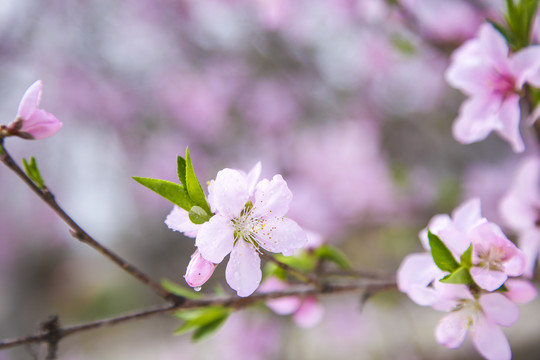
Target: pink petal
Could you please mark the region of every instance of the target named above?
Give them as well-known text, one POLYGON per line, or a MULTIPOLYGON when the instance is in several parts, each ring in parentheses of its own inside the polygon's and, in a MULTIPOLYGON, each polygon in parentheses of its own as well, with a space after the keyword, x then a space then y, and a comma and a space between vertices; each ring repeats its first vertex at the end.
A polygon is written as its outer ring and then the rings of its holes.
POLYGON ((203 258, 197 249, 192 256, 187 268, 184 277, 189 286, 194 287, 199 287, 203 285, 210 278, 214 271, 216 265, 213 263, 208 261, 203 258))
MULTIPOLYGON (((299 297, 293 296, 288 296, 275 299, 267 300, 266 305, 273 311, 277 314, 282 315, 287 315, 291 314, 299 308, 301 301, 299 297)), ((286 290, 288 288, 288 284, 272 276, 265 279, 259 288, 257 292, 264 293, 286 290)))
POLYGON ((462 310, 460 311, 452 312, 441 319, 438 324, 435 331, 435 335, 437 342, 449 348, 457 348, 462 344, 468 331, 469 317, 468 312, 462 310))
POLYGON ((508 55, 508 46, 506 41, 502 35, 490 24, 486 23, 481 26, 478 37, 484 54, 484 58, 489 61, 491 65, 497 69, 501 73, 510 73, 510 61, 508 55))
POLYGON ((230 253, 233 248, 234 238, 234 232, 231 221, 225 217, 218 214, 213 216, 208 222, 201 224, 197 235, 195 244, 205 259, 216 264, 220 263, 226 255, 230 253))
POLYGON ((540 73, 539 71, 540 67, 540 46, 529 46, 515 54, 511 60, 511 70, 516 80, 516 88, 520 90, 525 82, 530 82, 537 87, 540 83, 534 83, 540 73))
POLYGON ((488 97, 475 97, 467 100, 460 106, 460 113, 453 125, 452 131, 455 139, 462 143, 467 144, 483 140, 489 135, 491 131, 502 128, 500 121, 494 115, 499 109, 501 100, 496 97, 490 96, 488 97))
POLYGON ((481 202, 479 198, 472 198, 458 206, 452 213, 452 219, 455 226, 458 230, 464 233, 468 232, 470 230, 475 226, 479 224, 483 219, 481 215, 481 202))
POLYGON ((524 143, 519 130, 520 115, 519 96, 520 95, 514 94, 505 98, 498 113, 498 116, 502 125, 502 129, 497 129, 497 132, 506 140, 510 143, 514 152, 519 153, 524 151, 525 147, 524 143))
POLYGON ((491 293, 480 296, 479 302, 486 317, 495 323, 504 326, 509 326, 515 323, 519 318, 519 310, 518 306, 505 296, 499 293, 491 293))
POLYGON ((530 228, 534 228, 538 215, 538 210, 540 207, 540 193, 538 184, 540 183, 540 159, 536 157, 530 157, 523 161, 515 175, 511 189, 503 198, 500 203, 499 208, 500 212, 507 224, 516 230, 526 230, 530 228))
POLYGON ((255 188, 261 173, 261 162, 257 162, 257 163, 250 171, 247 176, 248 191, 250 196, 253 195, 255 188))
POLYGON ((200 225, 195 224, 189 219, 189 215, 187 211, 175 205, 172 210, 166 218, 165 223, 171 230, 182 232, 185 236, 192 237, 196 237, 200 225))
POLYGON ((43 85, 41 80, 37 80, 26 90, 20 102, 18 107, 17 116, 25 120, 29 118, 36 109, 40 102, 43 85))
POLYGON ((286 182, 281 175, 275 175, 271 181, 264 179, 257 184, 255 191, 253 207, 252 213, 254 217, 262 216, 281 217, 285 215, 289 209, 289 205, 292 199, 292 193, 289 189, 286 182))
POLYGON ((446 214, 438 214, 433 217, 430 221, 427 228, 423 229, 419 234, 419 237, 424 248, 429 251, 430 250, 429 243, 428 234, 428 230, 434 234, 437 234, 442 230, 448 227, 452 222, 451 218, 446 214))
POLYGON ((471 276, 477 285, 484 289, 488 291, 493 291, 501 287, 508 277, 504 272, 499 271, 489 270, 483 267, 471 267, 470 272, 471 276))
POLYGON ((220 214, 224 215, 230 219, 238 217, 249 199, 249 191, 246 176, 236 170, 226 168, 220 171, 219 171, 213 183, 211 196, 209 196, 209 200, 211 199, 215 208, 220 214))
POLYGON ((404 292, 408 292, 411 286, 416 285, 427 287, 430 283, 434 281, 441 272, 435 264, 430 253, 422 253, 420 254, 411 254, 405 257, 398 269, 397 274, 397 284, 400 291, 404 292))
POLYGON ((322 320, 324 313, 324 307, 313 297, 306 297, 303 301, 298 309, 294 314, 293 317, 294 322, 300 327, 307 329, 307 328, 311 328, 318 324, 322 320))
POLYGON ((519 241, 519 245, 526 257, 526 263, 524 271, 524 275, 528 278, 532 278, 534 273, 535 268, 537 263, 540 251, 540 229, 535 227, 525 232, 520 236, 519 241))
POLYGON ((53 135, 60 130, 63 124, 53 115, 41 109, 35 109, 33 113, 25 120, 23 122, 20 131, 30 134, 35 139, 40 139, 48 137, 53 135))
POLYGON ((262 277, 262 273, 260 267, 260 260, 259 255, 253 246, 245 241, 240 239, 236 243, 231 253, 229 261, 226 268, 226 280, 230 287, 237 291, 238 296, 242 297, 246 297, 252 294, 258 287, 262 277))
POLYGON ((521 279, 508 279, 504 286, 509 290, 503 294, 512 301, 516 303, 521 304, 527 303, 533 300, 538 296, 538 292, 535 286, 530 281, 521 279))
POLYGON ((505 360, 511 358, 511 350, 508 341, 500 328, 482 316, 479 316, 472 327, 471 332, 472 341, 479 353, 487 359, 494 360, 505 360))
POLYGON ((307 245, 307 235, 299 225, 291 219, 283 218, 273 218, 265 221, 263 228, 256 233, 256 241, 265 249, 271 252, 280 253, 284 253, 284 255, 292 255, 293 251, 307 245))

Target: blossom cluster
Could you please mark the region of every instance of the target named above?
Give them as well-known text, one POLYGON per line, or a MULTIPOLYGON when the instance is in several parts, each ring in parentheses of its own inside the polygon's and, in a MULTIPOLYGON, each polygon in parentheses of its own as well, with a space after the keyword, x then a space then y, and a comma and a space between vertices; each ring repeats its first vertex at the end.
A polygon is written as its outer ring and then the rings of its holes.
POLYGON ((537 296, 536 288, 527 280, 519 278, 524 273, 526 265, 526 255, 508 239, 498 225, 481 216, 481 205, 479 199, 470 199, 455 209, 451 216, 444 214, 437 215, 431 219, 427 228, 420 233, 420 239, 426 252, 408 255, 403 261, 397 275, 398 288, 419 305, 430 306, 436 310, 450 313, 441 319, 435 331, 435 336, 438 342, 450 348, 460 347, 469 331, 476 350, 487 359, 508 359, 512 356, 509 343, 499 326, 510 326, 518 320, 519 312, 516 304, 529 302, 537 296))
POLYGON ((296 222, 285 217, 292 199, 292 194, 281 175, 276 175, 270 180, 264 179, 259 181, 262 166, 258 162, 249 173, 227 168, 219 171, 215 179, 209 182, 207 199, 213 214, 208 221, 196 225, 190 218, 189 212, 176 205, 164 221, 168 227, 190 237, 195 237, 196 251, 193 255, 186 272, 185 279, 190 286, 197 288, 203 285, 211 276, 216 264, 221 263, 225 257, 230 254, 225 273, 228 284, 242 297, 250 296, 258 287, 262 279, 261 262, 259 255, 263 250, 291 256, 295 250, 303 247, 308 243, 307 235, 296 222))

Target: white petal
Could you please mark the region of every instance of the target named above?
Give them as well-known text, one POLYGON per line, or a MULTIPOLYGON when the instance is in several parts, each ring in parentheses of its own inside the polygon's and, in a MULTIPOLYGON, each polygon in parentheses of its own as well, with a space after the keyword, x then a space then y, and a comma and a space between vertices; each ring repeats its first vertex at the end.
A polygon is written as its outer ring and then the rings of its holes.
POLYGON ((435 331, 435 335, 437 342, 449 348, 457 348, 462 344, 468 331, 469 315, 467 311, 460 310, 462 311, 453 312, 447 315, 440 320, 435 331))
POLYGON ((195 243, 203 257, 207 260, 216 264, 220 263, 226 255, 230 253, 233 247, 234 239, 234 231, 230 220, 220 215, 214 215, 209 221, 202 224, 199 229, 195 243))
POLYGON ((509 299, 503 295, 498 293, 490 293, 480 297, 479 302, 486 317, 495 323, 504 326, 509 326, 515 323, 519 318, 519 307, 509 299))
POLYGON ((452 217, 454 224, 459 231, 466 233, 479 223, 482 219, 481 212, 481 203, 479 198, 473 198, 459 205, 452 213, 452 217))
POLYGON ((293 250, 301 248, 307 245, 307 235, 299 225, 291 219, 283 218, 273 218, 265 221, 263 228, 256 233, 256 240, 263 248, 271 252, 279 253, 283 253, 286 255, 292 255, 293 250))
POLYGON ((236 170, 226 168, 220 171, 219 171, 213 183, 211 199, 217 212, 231 219, 239 216, 249 198, 248 186, 246 176, 236 170))
POLYGON ((497 131, 504 139, 510 143, 514 152, 519 153, 525 151, 525 146, 519 130, 520 114, 519 95, 512 95, 505 98, 498 112, 498 116, 500 121, 503 126, 502 129, 498 129, 497 131))
POLYGON ((238 296, 242 297, 246 297, 252 294, 258 287, 262 277, 262 273, 260 267, 260 260, 259 255, 252 245, 240 239, 236 243, 231 253, 229 261, 226 268, 226 280, 230 287, 237 291, 238 296))
POLYGON ((250 171, 247 175, 248 191, 250 196, 253 195, 255 188, 261 173, 261 162, 257 162, 257 163, 250 171))
POLYGON ((479 353, 487 359, 492 360, 505 360, 511 358, 511 351, 509 343, 501 329, 499 327, 482 316, 479 316, 471 330, 472 341, 479 353))
POLYGON ((281 217, 285 215, 289 209, 289 205, 292 199, 292 193, 289 189, 286 182, 281 175, 275 175, 271 181, 264 179, 258 183, 255 190, 253 208, 252 213, 254 217, 266 216, 277 217, 281 217))
POLYGON ((192 237, 196 237, 198 230, 201 225, 194 224, 189 218, 189 215, 187 211, 175 205, 173 209, 166 218, 165 223, 171 230, 182 232, 185 236, 192 237))

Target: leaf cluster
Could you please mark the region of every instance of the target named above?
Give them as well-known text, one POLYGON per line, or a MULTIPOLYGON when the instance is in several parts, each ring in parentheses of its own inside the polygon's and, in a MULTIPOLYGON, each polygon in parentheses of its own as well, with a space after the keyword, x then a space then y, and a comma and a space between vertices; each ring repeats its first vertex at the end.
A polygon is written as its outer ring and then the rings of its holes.
POLYGON ((517 2, 514 0, 506 0, 506 5, 507 9, 504 15, 505 23, 498 23, 494 21, 491 21, 492 25, 505 37, 512 51, 517 51, 530 45, 531 41, 531 37, 534 21, 537 11, 538 5, 540 0, 518 0, 517 2))
POLYGON ((33 157, 32 156, 28 162, 24 157, 22 160, 24 170, 27 175, 40 189, 44 189, 45 188, 44 181, 41 175, 35 158, 33 157))
POLYGON ((475 285, 469 271, 472 266, 472 243, 469 247, 460 257, 459 263, 455 258, 452 253, 440 238, 436 235, 428 231, 429 244, 431 249, 431 254, 436 265, 443 271, 451 273, 441 279, 440 281, 446 283, 456 284, 475 285))
POLYGON ((174 204, 187 211, 192 222, 196 224, 201 224, 209 220, 213 215, 201 185, 195 173, 188 148, 186 148, 185 158, 177 155, 177 173, 180 184, 165 180, 142 177, 132 177, 135 181, 160 195, 174 204))

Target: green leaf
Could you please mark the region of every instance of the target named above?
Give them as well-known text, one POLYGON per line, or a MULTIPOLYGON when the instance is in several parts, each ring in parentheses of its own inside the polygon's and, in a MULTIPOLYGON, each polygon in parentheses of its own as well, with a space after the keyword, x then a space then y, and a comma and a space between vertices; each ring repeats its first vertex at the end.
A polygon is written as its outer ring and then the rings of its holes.
POLYGON ((215 307, 200 308, 196 309, 182 310, 175 312, 174 316, 186 322, 175 330, 174 334, 177 335, 183 334, 191 330, 195 330, 192 338, 195 341, 199 341, 207 337, 217 331, 226 320, 230 314, 231 310, 223 307, 213 306, 215 307))
POLYGON ((265 265, 263 272, 265 278, 270 276, 274 276, 280 280, 285 281, 287 278, 287 272, 276 264, 272 262, 267 262, 265 265))
POLYGON ((440 281, 444 283, 459 284, 464 284, 469 285, 474 283, 474 282, 470 274, 468 269, 464 267, 459 267, 459 268, 455 270, 455 271, 441 279, 440 281))
POLYGON ((212 213, 211 209, 206 200, 206 197, 198 179, 194 171, 188 147, 186 149, 186 188, 188 193, 194 204, 199 206, 204 209, 208 213, 212 213))
POLYGON ((162 279, 161 282, 162 287, 166 290, 173 294, 187 298, 192 299, 198 299, 202 297, 203 296, 199 293, 195 292, 193 289, 184 287, 175 283, 175 282, 171 281, 167 279, 162 279))
POLYGON ((346 256, 342 251, 337 248, 327 244, 325 244, 316 249, 314 253, 319 259, 324 259, 332 262, 336 264, 343 269, 348 269, 351 267, 350 262, 346 256))
POLYGON ((187 188, 186 177, 186 160, 182 157, 178 155, 177 158, 177 172, 180 183, 186 188, 187 188))
POLYGON ((315 268, 316 264, 316 259, 312 256, 306 252, 301 252, 291 256, 287 256, 280 254, 276 254, 275 257, 277 260, 297 270, 303 272, 310 272, 315 268))
POLYGON ((188 211, 190 210, 193 205, 193 201, 191 200, 183 186, 169 181, 164 180, 140 177, 133 177, 134 180, 165 198, 170 201, 174 204, 188 211))
POLYGON ((30 179, 41 189, 45 187, 43 179, 38 168, 37 163, 34 157, 31 157, 29 162, 24 158, 22 159, 23 165, 25 172, 30 179))
POLYGON ((192 336, 192 341, 201 341, 209 337, 215 333, 224 324, 230 314, 226 313, 222 317, 218 318, 207 324, 196 329, 192 336))
POLYGON ((195 224, 202 224, 206 222, 213 216, 212 214, 208 214, 204 209, 196 205, 190 209, 189 213, 189 217, 191 221, 195 224))
POLYGON ((435 263, 441 270, 445 271, 452 272, 457 269, 459 265, 448 248, 446 246, 440 239, 438 236, 428 231, 429 244, 431 249, 431 253, 435 263))
POLYGON ((461 255, 460 260, 462 266, 468 269, 470 269, 472 266, 472 252, 473 248, 472 247, 472 242, 471 244, 463 254, 461 255))

